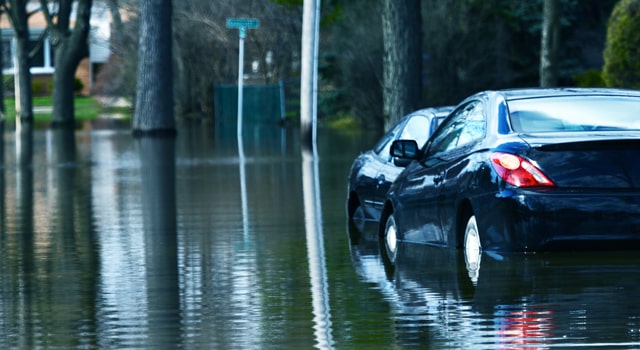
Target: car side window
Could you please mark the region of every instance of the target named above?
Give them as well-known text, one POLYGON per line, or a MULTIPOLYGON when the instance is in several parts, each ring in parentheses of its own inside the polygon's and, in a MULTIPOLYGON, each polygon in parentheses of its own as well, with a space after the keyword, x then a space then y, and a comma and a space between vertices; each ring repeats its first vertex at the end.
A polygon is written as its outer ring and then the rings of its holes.
POLYGON ((473 142, 479 139, 484 135, 486 126, 485 119, 482 110, 482 103, 479 101, 473 101, 458 109, 451 117, 447 119, 434 135, 428 151, 428 155, 432 155, 451 150, 473 142))
POLYGON ((385 159, 390 159, 390 151, 391 143, 395 140, 395 136, 399 133, 403 123, 400 123, 394 127, 385 134, 378 142, 374 147, 373 150, 377 155, 385 159))
POLYGON ((422 115, 416 115, 411 117, 406 124, 399 139, 411 139, 415 140, 420 148, 425 144, 429 136, 430 122, 428 118, 422 115))
POLYGON ((476 103, 473 109, 469 110, 466 119, 463 129, 459 138, 456 146, 458 147, 466 145, 478 140, 484 136, 486 127, 485 118, 482 112, 482 103, 476 103))

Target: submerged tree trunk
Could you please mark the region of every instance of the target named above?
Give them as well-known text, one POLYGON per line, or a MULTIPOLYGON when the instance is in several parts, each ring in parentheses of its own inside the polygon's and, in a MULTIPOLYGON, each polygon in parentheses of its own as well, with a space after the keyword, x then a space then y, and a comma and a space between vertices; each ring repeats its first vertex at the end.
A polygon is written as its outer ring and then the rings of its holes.
POLYGON ((540 87, 552 87, 558 85, 558 53, 560 30, 559 0, 544 0, 542 29, 541 38, 540 63, 540 87))
POLYGON ((404 1, 388 0, 383 0, 383 12, 382 16, 384 53, 383 62, 383 111, 385 124, 386 131, 404 115, 418 107, 421 95, 421 27, 420 0, 408 0, 404 1))
POLYGON ((17 103, 16 108, 16 127, 27 126, 32 126, 34 117, 33 112, 32 81, 29 62, 29 52, 28 31, 27 33, 16 37, 16 61, 14 67, 16 71, 16 99, 17 103))
POLYGON ((157 134, 165 134, 172 135, 176 133, 174 117, 173 82, 172 55, 172 0, 147 0, 140 2, 139 16, 140 20, 140 29, 135 111, 133 122, 133 129, 134 135, 157 134))
POLYGON ((78 0, 76 21, 72 31, 69 27, 73 0, 63 0, 59 2, 58 12, 55 21, 46 6, 47 0, 41 0, 43 10, 50 32, 50 40, 54 49, 55 63, 55 70, 53 79, 52 114, 52 128, 73 128, 75 123, 74 106, 74 83, 76 70, 81 60, 88 56, 88 37, 90 26, 90 19, 92 0, 78 0))
MULTIPOLYGON (((52 119, 51 128, 73 128, 75 123, 74 102, 74 85, 75 67, 60 64, 56 61, 56 69, 53 78, 52 111, 52 119)), ((57 54, 58 50, 56 50, 56 57, 60 57, 57 54)))

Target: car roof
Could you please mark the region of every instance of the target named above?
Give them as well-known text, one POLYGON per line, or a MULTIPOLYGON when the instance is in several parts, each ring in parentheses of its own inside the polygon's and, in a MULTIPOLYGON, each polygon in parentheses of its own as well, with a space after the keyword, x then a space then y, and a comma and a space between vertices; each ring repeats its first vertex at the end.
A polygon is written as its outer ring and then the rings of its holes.
POLYGON ((610 88, 520 88, 516 89, 507 89, 494 91, 496 93, 503 96, 507 100, 548 97, 559 96, 582 96, 597 95, 620 96, 629 96, 640 97, 640 91, 628 89, 610 88))
POLYGON ((412 111, 413 112, 407 114, 407 116, 411 115, 420 114, 430 114, 432 113, 438 115, 446 115, 450 113, 454 108, 456 106, 450 105, 452 106, 440 106, 423 108, 418 110, 412 111))

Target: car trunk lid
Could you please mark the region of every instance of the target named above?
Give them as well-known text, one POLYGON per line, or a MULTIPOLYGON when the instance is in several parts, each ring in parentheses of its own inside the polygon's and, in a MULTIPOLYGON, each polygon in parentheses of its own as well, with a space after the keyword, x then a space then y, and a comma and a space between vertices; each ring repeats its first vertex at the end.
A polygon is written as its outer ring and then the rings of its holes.
POLYGON ((640 132, 627 132, 621 133, 562 133, 540 136, 529 134, 520 137, 532 147, 523 155, 537 164, 538 168, 554 182, 558 188, 571 189, 601 189, 605 190, 628 189, 640 189, 640 132))

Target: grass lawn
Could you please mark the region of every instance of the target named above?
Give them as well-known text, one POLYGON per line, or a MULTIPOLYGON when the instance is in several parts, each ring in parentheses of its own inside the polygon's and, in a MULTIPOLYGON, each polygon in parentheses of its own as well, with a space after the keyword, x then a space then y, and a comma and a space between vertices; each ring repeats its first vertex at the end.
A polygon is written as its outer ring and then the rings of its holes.
MULTIPOLYGON (((99 103, 98 101, 91 97, 76 97, 74 102, 75 112, 75 120, 79 121, 86 120, 91 120, 96 118, 103 113, 120 113, 126 118, 131 118, 131 109, 126 107, 107 107, 99 103)), ((34 115, 34 119, 37 121, 46 121, 51 120, 51 115, 52 97, 33 97, 34 115)), ((7 120, 15 120, 15 98, 5 98, 4 100, 7 120)))

